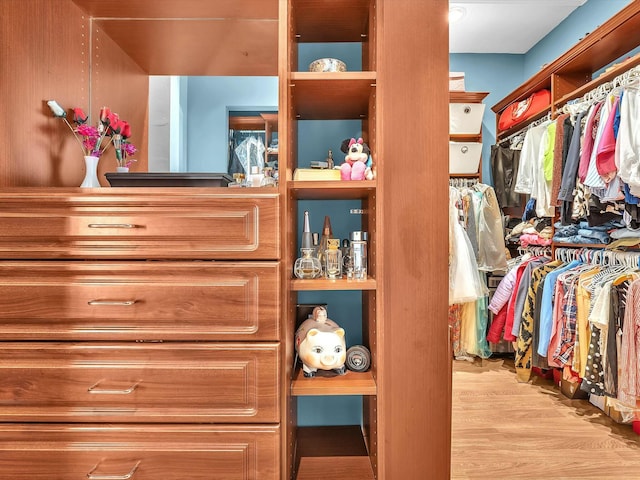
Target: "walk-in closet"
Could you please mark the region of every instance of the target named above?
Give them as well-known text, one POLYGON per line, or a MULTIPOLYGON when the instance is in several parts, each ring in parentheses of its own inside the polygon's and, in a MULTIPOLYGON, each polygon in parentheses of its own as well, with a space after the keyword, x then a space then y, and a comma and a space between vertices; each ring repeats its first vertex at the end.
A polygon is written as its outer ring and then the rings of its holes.
MULTIPOLYGON (((640 94, 640 1, 604 2, 591 0, 574 4, 564 19, 520 55, 450 52, 451 86, 462 74, 466 89, 490 93, 483 99, 489 106, 482 120, 482 148, 478 168, 450 175, 450 243, 449 324, 453 367, 452 422, 452 478, 640 478, 636 457, 640 443, 640 222, 638 216, 640 111, 635 107, 640 94), (513 69, 518 60, 525 74, 511 76, 514 81, 497 80, 489 71, 513 69)), ((459 167, 466 159, 459 155, 450 157, 459 167)), ((461 122, 450 119, 452 128, 461 122)), ((472 5, 466 15, 475 14, 472 5)))

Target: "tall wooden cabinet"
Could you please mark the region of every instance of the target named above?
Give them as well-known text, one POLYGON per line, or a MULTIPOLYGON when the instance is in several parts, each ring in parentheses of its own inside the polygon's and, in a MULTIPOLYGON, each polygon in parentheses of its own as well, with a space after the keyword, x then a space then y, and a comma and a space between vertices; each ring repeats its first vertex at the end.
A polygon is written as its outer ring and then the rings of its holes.
POLYGON ((291 397, 286 408, 288 415, 286 454, 291 477, 299 480, 330 477, 357 479, 425 478, 426 471, 431 478, 448 478, 450 394, 449 364, 447 360, 446 293, 446 217, 430 207, 446 211, 448 166, 442 159, 447 157, 447 124, 446 119, 448 58, 446 17, 447 1, 330 0, 326 1, 286 0, 281 2, 280 49, 280 116, 281 179, 287 218, 284 239, 285 342, 293 339, 299 292, 346 290, 362 297, 362 339, 372 352, 372 367, 368 373, 352 373, 336 378, 304 378, 299 368, 293 368, 293 346, 284 354, 291 397), (298 255, 300 231, 298 204, 299 200, 322 200, 329 211, 334 200, 358 200, 363 213, 349 228, 369 232, 367 281, 332 280, 297 280, 292 275, 293 262, 298 255), (292 180, 292 172, 300 165, 299 152, 299 120, 319 120, 318 125, 344 119, 360 121, 364 139, 370 147, 377 170, 376 180, 321 182, 292 180), (356 395, 362 402, 362 422, 358 425, 297 426, 296 402, 300 396, 356 395), (361 71, 311 73, 299 62, 299 51, 305 44, 352 42, 361 47, 361 71), (419 26, 428 18, 429 28, 419 26))

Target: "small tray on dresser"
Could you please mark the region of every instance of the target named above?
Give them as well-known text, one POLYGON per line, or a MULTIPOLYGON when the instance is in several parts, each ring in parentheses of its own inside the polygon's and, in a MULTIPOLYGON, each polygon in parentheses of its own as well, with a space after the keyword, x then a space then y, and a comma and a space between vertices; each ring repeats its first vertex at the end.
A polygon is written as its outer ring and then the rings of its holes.
POLYGON ((220 187, 227 187, 229 183, 233 181, 232 177, 225 173, 186 173, 164 172, 135 172, 131 173, 110 172, 104 174, 112 187, 220 187))

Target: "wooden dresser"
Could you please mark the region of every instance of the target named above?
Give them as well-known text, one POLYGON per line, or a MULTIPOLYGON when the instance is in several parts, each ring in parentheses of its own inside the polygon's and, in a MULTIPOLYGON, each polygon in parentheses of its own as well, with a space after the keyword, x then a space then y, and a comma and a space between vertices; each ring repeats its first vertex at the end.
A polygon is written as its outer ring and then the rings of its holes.
POLYGON ((281 394, 279 197, 275 190, 254 192, 217 189, 14 189, 0 193, 0 448, 0 479, 149 479, 264 480, 280 478, 281 394))

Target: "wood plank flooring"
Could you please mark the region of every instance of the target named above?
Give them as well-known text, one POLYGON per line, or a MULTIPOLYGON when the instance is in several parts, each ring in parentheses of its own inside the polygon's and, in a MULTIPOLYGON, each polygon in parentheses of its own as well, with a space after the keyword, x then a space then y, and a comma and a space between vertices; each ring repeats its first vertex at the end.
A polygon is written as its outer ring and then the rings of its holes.
POLYGON ((640 479, 640 436, 634 433, 630 425, 619 425, 586 400, 569 400, 549 381, 537 378, 534 384, 517 383, 512 359, 490 359, 474 362, 454 361, 453 370, 452 427, 452 480, 509 479, 613 479, 640 479))

